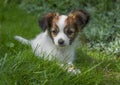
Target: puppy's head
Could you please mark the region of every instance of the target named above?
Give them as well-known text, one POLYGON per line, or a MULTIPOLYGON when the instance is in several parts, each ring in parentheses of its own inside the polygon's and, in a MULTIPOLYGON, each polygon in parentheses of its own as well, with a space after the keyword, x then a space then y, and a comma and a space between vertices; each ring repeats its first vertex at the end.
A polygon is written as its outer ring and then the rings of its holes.
POLYGON ((82 10, 79 10, 71 12, 68 16, 64 15, 60 15, 59 13, 49 13, 45 15, 39 20, 39 24, 42 30, 45 31, 47 30, 49 35, 53 41, 55 45, 56 45, 60 47, 64 47, 72 44, 80 31, 85 27, 89 20, 89 14, 86 12, 82 10))

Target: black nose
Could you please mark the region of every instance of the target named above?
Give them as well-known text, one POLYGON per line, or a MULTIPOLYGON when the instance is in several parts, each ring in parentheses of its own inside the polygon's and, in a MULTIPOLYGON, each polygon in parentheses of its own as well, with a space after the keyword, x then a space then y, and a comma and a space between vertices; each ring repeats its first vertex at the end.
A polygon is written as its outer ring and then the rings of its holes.
POLYGON ((64 40, 63 39, 59 39, 58 41, 59 45, 63 45, 64 44, 64 40))

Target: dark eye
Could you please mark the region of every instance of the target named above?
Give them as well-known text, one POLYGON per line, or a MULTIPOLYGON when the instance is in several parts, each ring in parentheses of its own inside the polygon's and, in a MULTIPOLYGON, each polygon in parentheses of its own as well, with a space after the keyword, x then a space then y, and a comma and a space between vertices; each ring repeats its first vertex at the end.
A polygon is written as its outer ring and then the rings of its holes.
POLYGON ((74 33, 74 31, 70 30, 68 30, 67 33, 68 34, 70 35, 74 33))
POLYGON ((59 32, 57 30, 53 30, 51 31, 53 34, 57 34, 59 32))

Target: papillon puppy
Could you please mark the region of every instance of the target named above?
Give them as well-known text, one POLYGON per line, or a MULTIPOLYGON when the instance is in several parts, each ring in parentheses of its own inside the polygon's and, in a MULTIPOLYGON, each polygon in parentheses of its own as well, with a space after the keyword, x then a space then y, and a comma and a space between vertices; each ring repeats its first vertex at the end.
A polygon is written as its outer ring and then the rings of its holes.
POLYGON ((89 20, 89 14, 85 11, 81 10, 77 10, 72 12, 68 15, 61 15, 58 13, 48 13, 41 17, 39 21, 39 25, 43 32, 38 35, 34 39, 30 40, 25 39, 19 36, 15 36, 15 40, 16 39, 22 43, 24 44, 31 45, 32 49, 34 52, 36 56, 43 57, 46 59, 51 60, 56 59, 61 65, 59 66, 63 67, 62 64, 65 64, 66 66, 67 71, 75 74, 79 74, 80 72, 80 70, 75 68, 73 64, 73 63, 75 56, 75 50, 76 48, 79 44, 79 34, 83 29, 85 27, 89 20))

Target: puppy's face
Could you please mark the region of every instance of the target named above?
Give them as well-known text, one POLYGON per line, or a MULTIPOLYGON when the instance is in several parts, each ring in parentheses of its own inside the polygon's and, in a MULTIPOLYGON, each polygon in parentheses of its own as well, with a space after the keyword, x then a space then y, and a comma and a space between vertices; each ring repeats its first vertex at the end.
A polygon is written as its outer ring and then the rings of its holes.
POLYGON ((56 45, 60 47, 64 47, 72 44, 80 31, 81 31, 88 22, 89 18, 89 15, 85 12, 81 10, 77 11, 75 11, 71 13, 69 13, 71 14, 67 16, 65 15, 60 15, 57 13, 49 13, 44 16, 40 19, 39 24, 43 31, 46 31, 47 30, 49 35, 54 43, 56 45))

